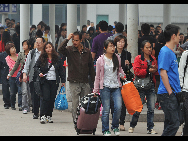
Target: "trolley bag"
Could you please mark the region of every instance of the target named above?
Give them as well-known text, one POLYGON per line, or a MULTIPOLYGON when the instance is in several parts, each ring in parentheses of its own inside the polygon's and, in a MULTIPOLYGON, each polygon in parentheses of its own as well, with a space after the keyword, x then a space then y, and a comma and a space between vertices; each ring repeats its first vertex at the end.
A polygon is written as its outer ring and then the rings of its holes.
POLYGON ((99 118, 100 113, 100 109, 101 103, 100 96, 97 94, 96 93, 97 97, 93 97, 94 94, 89 94, 80 99, 82 100, 77 108, 77 122, 75 128, 77 135, 82 134, 91 134, 95 135, 95 133, 97 126, 99 118))
POLYGON ((123 84, 121 92, 123 100, 129 114, 132 115, 137 111, 137 112, 141 112, 143 107, 141 99, 138 91, 134 85, 133 82, 129 81, 125 81, 123 84))

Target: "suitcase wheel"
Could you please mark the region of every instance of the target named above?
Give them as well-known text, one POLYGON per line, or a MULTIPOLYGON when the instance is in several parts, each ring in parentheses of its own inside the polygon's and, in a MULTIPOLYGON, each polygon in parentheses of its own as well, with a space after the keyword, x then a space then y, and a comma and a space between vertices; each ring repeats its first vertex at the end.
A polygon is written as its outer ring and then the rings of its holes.
POLYGON ((93 131, 93 135, 95 135, 96 129, 96 127, 93 131))
POLYGON ((78 136, 80 132, 80 131, 81 130, 77 128, 76 130, 77 134, 78 136))

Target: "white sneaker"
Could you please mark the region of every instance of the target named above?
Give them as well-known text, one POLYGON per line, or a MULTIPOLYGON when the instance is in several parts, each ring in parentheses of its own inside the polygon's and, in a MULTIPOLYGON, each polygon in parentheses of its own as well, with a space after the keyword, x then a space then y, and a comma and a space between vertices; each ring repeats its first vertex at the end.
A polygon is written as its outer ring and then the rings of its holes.
POLYGON ((41 124, 45 124, 47 122, 46 119, 45 114, 43 117, 42 115, 40 122, 41 124))
POLYGON ((150 129, 152 130, 147 130, 147 134, 159 134, 155 131, 153 130, 155 129, 150 129))
POLYGON ((134 132, 134 128, 132 127, 131 126, 128 130, 129 133, 133 133, 134 132))
POLYGON ((27 114, 27 110, 24 109, 23 112, 23 114, 27 114))
POLYGON ((53 123, 53 121, 50 116, 49 117, 48 115, 46 119, 48 123, 53 123))
POLYGON ((117 136, 121 135, 120 134, 119 130, 120 129, 117 128, 113 129, 114 134, 117 136))

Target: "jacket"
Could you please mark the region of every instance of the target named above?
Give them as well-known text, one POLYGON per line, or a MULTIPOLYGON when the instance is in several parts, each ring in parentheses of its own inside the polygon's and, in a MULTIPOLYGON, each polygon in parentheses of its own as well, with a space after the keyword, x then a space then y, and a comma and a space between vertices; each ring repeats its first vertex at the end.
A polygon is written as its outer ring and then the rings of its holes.
MULTIPOLYGON (((133 68, 135 76, 136 76, 140 78, 145 78, 149 76, 149 71, 148 64, 145 58, 144 57, 144 53, 143 53, 140 55, 136 56, 134 61, 133 68)), ((154 56, 150 55, 149 58, 150 56, 150 61, 152 61, 152 65, 157 65, 157 67, 158 67, 156 58, 154 56)), ((156 71, 156 72, 152 74, 153 82, 156 83, 155 75, 159 74, 158 73, 158 71, 156 71)))
MULTIPOLYGON (((65 70, 63 68, 63 63, 60 57, 59 57, 58 61, 54 64, 51 64, 54 66, 56 75, 56 84, 59 84, 60 82, 60 80, 59 75, 61 78, 61 83, 65 83, 66 79, 65 81, 65 70)), ((41 62, 40 59, 38 59, 34 67, 34 72, 35 70, 34 75, 34 80, 36 80, 36 77, 39 77, 39 81, 40 81, 41 84, 43 84, 46 78, 46 76, 44 77, 40 77, 39 76, 39 74, 42 73, 44 74, 48 72, 48 63, 45 64, 45 66, 41 66, 41 62)))
POLYGON ((187 86, 188 82, 188 65, 187 68, 185 71, 185 77, 184 74, 184 70, 186 63, 187 60, 188 62, 187 58, 188 54, 188 50, 187 50, 183 52, 179 63, 179 71, 178 69, 179 73, 180 85, 182 87, 182 91, 184 91, 188 92, 188 84, 187 86), (184 82, 183 84, 183 80, 184 78, 184 82))
POLYGON ((26 57, 24 52, 19 52, 18 55, 18 57, 15 64, 13 68, 13 69, 8 73, 12 76, 19 66, 20 64, 20 68, 19 71, 22 69, 25 62, 26 57))
POLYGON ((4 53, 0 53, 0 73, 2 74, 0 74, 2 81, 2 83, 7 84, 9 84, 7 78, 7 76, 9 72, 9 67, 6 62, 5 58, 8 56, 6 52, 2 52, 4 53))
POLYGON ((59 52, 63 54, 63 55, 67 57, 68 67, 68 76, 67 80, 73 82, 87 83, 89 82, 88 77, 89 74, 91 77, 92 82, 94 82, 95 77, 95 73, 93 61, 92 56, 90 50, 84 47, 83 47, 81 55, 80 53, 76 47, 72 46, 67 46, 67 44, 69 40, 67 39, 65 39, 60 45, 58 49, 59 52))
MULTIPOLYGON (((93 92, 95 93, 99 92, 99 89, 103 89, 104 77, 104 66, 105 62, 104 59, 104 55, 105 54, 101 55, 102 56, 98 58, 96 64, 96 73, 94 85, 94 89, 93 92), (100 88, 99 86, 100 84, 100 88)), ((119 67, 117 73, 119 85, 119 87, 122 87, 122 83, 121 85, 119 73, 123 74, 124 76, 125 74, 121 66, 121 60, 119 56, 119 55, 116 54, 116 55, 118 58, 119 63, 119 67)))

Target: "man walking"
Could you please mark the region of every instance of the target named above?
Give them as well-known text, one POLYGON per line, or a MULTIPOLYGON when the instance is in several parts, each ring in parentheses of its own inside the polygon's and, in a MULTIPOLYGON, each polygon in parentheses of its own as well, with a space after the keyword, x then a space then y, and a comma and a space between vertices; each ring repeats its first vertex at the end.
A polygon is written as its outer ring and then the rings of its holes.
POLYGON ((43 50, 44 44, 45 41, 43 37, 38 37, 35 42, 35 43, 37 47, 37 48, 32 50, 28 53, 26 61, 24 67, 23 72, 22 70, 23 76, 23 82, 26 82, 27 80, 27 76, 29 76, 29 83, 31 95, 32 99, 33 109, 34 116, 33 114, 33 119, 38 119, 39 109, 39 99, 40 99, 38 95, 36 93, 34 89, 34 81, 36 80, 33 80, 34 76, 34 68, 35 64, 38 59, 40 55, 42 50, 43 50))
POLYGON ((158 60, 158 71, 160 75, 160 84, 158 90, 158 94, 159 100, 165 116, 164 126, 164 130, 163 131, 162 136, 175 136, 180 124, 178 114, 178 104, 176 96, 177 93, 181 91, 180 84, 178 69, 178 64, 176 56, 174 52, 173 51, 174 47, 179 43, 180 36, 179 27, 171 24, 170 24, 165 27, 164 34, 166 42, 166 46, 162 47, 159 53, 158 60))
POLYGON ((69 34, 67 39, 64 40, 60 45, 58 49, 58 51, 67 57, 68 67, 68 76, 67 80, 69 81, 70 91, 70 92, 72 96, 72 113, 73 121, 76 125, 76 117, 77 107, 79 103, 79 96, 81 98, 86 95, 90 93, 90 89, 88 77, 89 74, 93 83, 95 79, 95 72, 92 58, 90 50, 86 48, 81 44, 82 34, 76 31, 77 32, 71 33, 69 34), (73 45, 71 46, 67 46, 67 44, 72 37, 73 41, 73 45))

